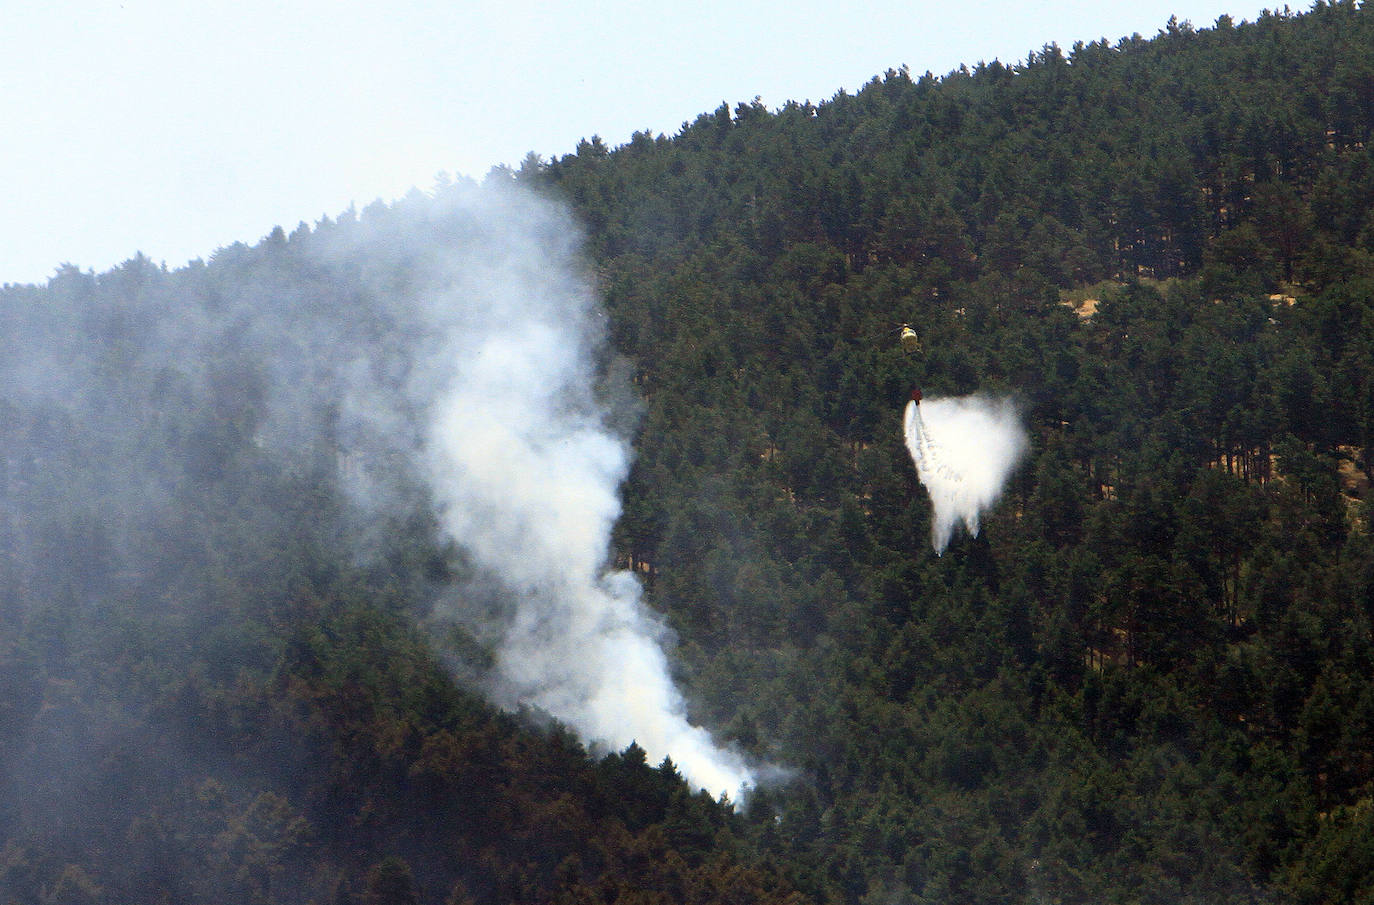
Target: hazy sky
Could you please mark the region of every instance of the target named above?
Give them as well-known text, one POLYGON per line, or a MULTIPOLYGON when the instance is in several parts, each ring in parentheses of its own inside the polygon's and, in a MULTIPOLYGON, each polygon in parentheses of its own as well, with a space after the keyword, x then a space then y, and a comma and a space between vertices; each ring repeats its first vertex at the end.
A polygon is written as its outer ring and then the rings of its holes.
POLYGON ((637 130, 673 134, 697 114, 758 97, 772 110, 790 99, 822 101, 903 63, 916 75, 994 59, 1015 63, 1046 44, 1156 34, 1173 14, 1204 29, 1223 13, 1253 21, 1266 5, 1255 0, 1139 0, 1130 4, 1079 0, 951 2, 868 0, 860 4, 798 0, 708 0, 679 4, 618 0, 472 2, 319 0, 53 0, 8 5, 0 24, 0 282, 42 282, 64 261, 101 272, 140 251, 174 268, 240 239, 253 244, 277 224, 286 227, 432 186, 439 172, 479 177, 496 164, 516 165, 531 150, 546 158, 572 152, 580 138, 598 134, 613 147, 637 130))

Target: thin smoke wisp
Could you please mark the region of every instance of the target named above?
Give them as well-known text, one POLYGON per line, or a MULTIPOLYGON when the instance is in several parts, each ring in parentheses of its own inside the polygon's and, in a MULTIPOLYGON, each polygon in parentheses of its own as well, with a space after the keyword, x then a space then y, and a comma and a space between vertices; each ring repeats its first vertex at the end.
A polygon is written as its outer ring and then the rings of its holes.
POLYGON ((959 524, 975 537, 980 529, 980 516, 997 501, 1010 474, 1026 451, 1026 436, 1012 400, 973 395, 964 397, 931 398, 922 403, 908 402, 904 415, 904 436, 921 482, 925 486, 933 504, 932 543, 937 555, 944 552, 959 524))

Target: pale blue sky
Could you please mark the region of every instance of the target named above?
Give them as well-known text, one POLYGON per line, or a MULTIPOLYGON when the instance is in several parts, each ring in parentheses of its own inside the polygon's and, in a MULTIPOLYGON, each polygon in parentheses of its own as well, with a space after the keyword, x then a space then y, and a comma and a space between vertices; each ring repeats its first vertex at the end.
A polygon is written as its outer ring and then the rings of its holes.
POLYGON ((1143 0, 1127 4, 1087 0, 823 3, 812 0, 713 0, 667 5, 621 0, 496 3, 352 0, 53 0, 11 5, 0 21, 0 282, 44 282, 63 261, 100 272, 140 251, 175 268, 235 241, 255 242, 277 224, 286 227, 432 185, 439 171, 480 177, 495 164, 516 164, 531 150, 546 158, 572 152, 580 138, 597 134, 614 147, 638 130, 671 134, 699 113, 759 97, 772 110, 791 99, 822 101, 897 66, 940 74, 981 60, 1015 62, 1048 43, 1156 34, 1172 14, 1204 29, 1225 12, 1238 21, 1255 19, 1266 4, 1238 6, 1228 0, 1143 0))

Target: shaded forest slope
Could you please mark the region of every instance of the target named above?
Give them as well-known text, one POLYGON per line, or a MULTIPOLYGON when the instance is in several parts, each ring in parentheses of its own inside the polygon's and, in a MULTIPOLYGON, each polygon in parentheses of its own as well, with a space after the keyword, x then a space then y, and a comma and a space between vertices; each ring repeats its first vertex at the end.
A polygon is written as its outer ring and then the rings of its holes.
POLYGON ((821 104, 721 106, 670 137, 641 134, 613 151, 593 139, 565 158, 528 161, 510 177, 561 193, 589 223, 618 348, 633 360, 648 407, 619 535, 622 560, 641 569, 682 636, 685 669, 708 721, 803 772, 802 790, 784 795, 785 851, 814 865, 815 894, 842 899, 1164 898, 1337 897, 1368 887, 1371 861, 1357 840, 1368 828, 1374 721, 1369 630, 1374 591, 1366 498, 1374 423, 1374 159, 1374 20, 1352 3, 1200 29, 1172 20, 1157 36, 1046 49, 1013 66, 995 62, 936 78, 895 71, 821 104), (1032 455, 982 535, 938 559, 929 553, 927 505, 900 444, 900 409, 912 382, 939 393, 1007 392, 1019 399, 1034 439, 1032 455), (897 349, 895 324, 918 325, 927 351, 914 361, 897 349), (1090 318, 1071 307, 1087 296, 1099 302, 1090 318))
MULTIPOLYGON (((0 314, 10 332, 41 329, 56 351, 80 360, 89 395, 14 393, 3 401, 5 522, 0 527, 0 899, 18 902, 694 902, 1347 901, 1374 892, 1374 556, 1367 491, 1374 427, 1374 20, 1345 2, 1202 29, 1172 21, 1157 36, 1058 48, 935 77, 895 71, 821 104, 723 106, 666 137, 640 134, 618 149, 590 139, 573 155, 492 174, 567 200, 585 225, 615 348, 644 407, 614 551, 676 630, 678 675, 700 721, 756 757, 792 768, 791 782, 757 791, 739 814, 632 750, 597 759, 535 715, 500 715, 449 678, 484 652, 437 656, 416 624, 455 565, 423 507, 390 527, 376 557, 361 562, 340 532, 342 501, 328 448, 275 458, 253 441, 265 405, 245 346, 230 329, 194 361, 148 368, 149 329, 164 313, 360 306, 347 270, 320 269, 312 248, 443 201, 449 188, 219 251, 209 262, 170 273, 140 257, 99 276, 66 267, 44 286, 0 289, 0 314), (1031 453, 979 534, 933 556, 928 506, 900 440, 900 412, 912 382, 935 394, 1013 394, 1032 436, 1031 453), (913 360, 895 342, 898 322, 916 323, 927 351, 913 360), (158 480, 113 483, 135 461, 158 480), (1090 317, 1064 303, 1098 300, 1090 317)), ((72 364, 59 356, 22 368, 5 366, 40 385, 72 364)))

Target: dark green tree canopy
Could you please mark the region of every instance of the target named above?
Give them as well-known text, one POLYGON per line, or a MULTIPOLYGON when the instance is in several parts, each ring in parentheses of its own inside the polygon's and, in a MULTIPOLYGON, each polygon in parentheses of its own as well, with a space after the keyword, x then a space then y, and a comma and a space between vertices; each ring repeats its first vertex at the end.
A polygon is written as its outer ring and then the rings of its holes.
POLYGON ((343 340, 264 350, 255 312, 307 324, 320 309, 346 313, 348 339, 388 350, 380 379, 405 380, 406 345, 369 294, 381 270, 400 292, 424 270, 414 247, 396 242, 386 261, 322 254, 402 219, 458 241, 464 226, 443 216, 454 185, 219 250, 208 261, 170 272, 139 256, 102 275, 65 265, 44 285, 0 288, 5 385, 0 412, 0 902, 504 903, 1364 901, 1374 890, 1369 828, 1374 807, 1374 508, 1374 12, 1339 0, 1202 28, 1173 18, 1154 36, 1056 46, 935 76, 894 69, 820 104, 721 104, 669 136, 640 133, 618 148, 592 136, 566 157, 529 157, 488 177, 562 200, 581 223, 611 342, 597 379, 635 396, 634 456, 610 557, 639 578, 663 624, 692 719, 777 773, 742 803, 693 791, 670 758, 654 765, 640 748, 591 751, 542 713, 498 711, 481 697, 493 652, 484 636, 426 618, 466 565, 438 535, 432 502, 410 474, 388 476, 408 506, 359 548, 329 431, 345 423, 336 408, 308 403, 343 340), (930 506, 899 435, 911 385, 935 396, 983 391, 1015 398, 1032 447, 977 535, 930 553, 930 506), (301 419, 279 418, 273 387, 299 387, 301 419), (904 354, 895 332, 916 324, 925 352, 904 354))

